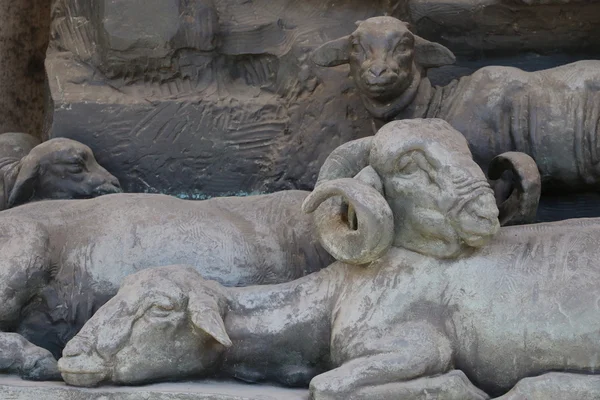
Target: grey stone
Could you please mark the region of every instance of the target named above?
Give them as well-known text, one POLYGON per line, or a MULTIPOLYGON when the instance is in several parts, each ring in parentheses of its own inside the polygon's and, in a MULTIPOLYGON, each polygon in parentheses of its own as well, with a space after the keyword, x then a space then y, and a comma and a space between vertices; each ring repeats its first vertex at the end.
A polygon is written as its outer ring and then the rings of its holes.
POLYGON ((472 58, 484 58, 510 54, 518 62, 524 52, 532 52, 543 54, 560 52, 571 53, 586 53, 597 56, 597 44, 600 39, 600 2, 594 0, 409 0, 406 5, 406 18, 399 14, 390 14, 396 17, 409 21, 422 36, 450 47, 454 52, 472 58))
POLYGON ((90 148, 73 140, 62 138, 54 139, 41 143, 34 136, 23 133, 2 133, 0 137, 0 210, 13 207, 27 202, 48 199, 60 199, 91 198, 105 194, 121 192, 119 181, 101 166, 96 161, 90 148))
POLYGON ((55 382, 39 382, 23 381, 16 376, 0 376, 0 398, 14 400, 110 400, 308 400, 308 391, 300 389, 288 389, 266 385, 249 385, 232 382, 215 381, 164 383, 149 385, 142 387, 103 387, 99 389, 86 389, 67 386, 63 383, 55 382))

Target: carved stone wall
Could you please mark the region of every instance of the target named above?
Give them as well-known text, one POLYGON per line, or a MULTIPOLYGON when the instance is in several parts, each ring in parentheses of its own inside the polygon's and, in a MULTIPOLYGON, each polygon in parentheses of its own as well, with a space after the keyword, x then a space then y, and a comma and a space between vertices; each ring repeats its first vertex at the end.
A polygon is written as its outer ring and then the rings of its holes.
POLYGON ((503 63, 533 69, 556 65, 567 59, 589 58, 590 44, 600 43, 600 3, 567 1, 433 0, 318 1, 266 0, 56 0, 53 9, 52 39, 47 64, 55 106, 53 136, 70 137, 92 146, 101 164, 118 177, 127 191, 161 192, 196 198, 242 192, 271 191, 292 188, 311 189, 319 168, 328 153, 343 142, 373 134, 372 123, 347 75, 347 67, 321 68, 312 65, 308 57, 311 50, 323 42, 352 32, 355 21, 387 13, 412 22, 421 35, 444 43, 461 56, 457 66, 432 72, 433 81, 440 83, 470 72, 479 65, 503 63), (587 55, 514 57, 502 60, 483 58, 492 47, 497 54, 531 51, 588 51, 587 55))

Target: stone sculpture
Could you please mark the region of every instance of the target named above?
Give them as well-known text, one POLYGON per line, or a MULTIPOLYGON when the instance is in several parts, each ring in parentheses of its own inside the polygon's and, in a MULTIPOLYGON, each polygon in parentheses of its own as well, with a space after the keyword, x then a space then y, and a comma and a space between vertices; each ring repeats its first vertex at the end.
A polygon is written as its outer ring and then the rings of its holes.
POLYGON ((526 72, 516 68, 494 66, 481 68, 471 75, 455 80, 445 87, 433 87, 426 75, 427 69, 452 64, 455 59, 451 51, 439 44, 427 41, 412 33, 406 23, 391 17, 374 17, 361 22, 352 34, 324 44, 313 53, 313 60, 320 66, 333 66, 348 63, 355 83, 362 95, 363 102, 370 113, 376 118, 384 120, 414 118, 442 118, 466 136, 476 161, 484 168, 498 154, 509 151, 523 152, 533 157, 540 171, 544 189, 596 190, 600 181, 598 138, 600 134, 600 61, 582 61, 542 71, 526 72))
POLYGON ((23 133, 5 133, 0 135, 0 210, 13 207, 33 200, 56 199, 90 198, 106 194, 121 192, 119 181, 105 169, 97 163, 90 148, 76 141, 63 138, 57 138, 41 143, 33 136, 23 133))
POLYGON ((34 379, 57 377, 56 362, 52 354, 57 357, 66 343, 98 308, 116 293, 123 279, 136 271, 155 265, 182 263, 194 265, 203 275, 227 285, 267 284, 293 280, 330 264, 332 259, 319 244, 314 232, 312 219, 301 211, 301 204, 309 192, 289 191, 267 195, 244 197, 218 198, 202 201, 180 200, 170 196, 146 194, 115 194, 88 200, 62 200, 31 203, 0 213, 0 351, 0 369, 34 379))
POLYGON ((499 229, 498 210, 484 174, 472 159, 466 140, 446 123, 436 120, 391 122, 366 141, 356 141, 346 146, 346 156, 331 156, 321 171, 320 183, 302 205, 305 211, 314 213, 323 246, 340 261, 310 276, 278 285, 230 288, 202 278, 196 269, 174 266, 146 270, 125 279, 122 288, 89 321, 65 349, 58 366, 66 383, 88 387, 104 382, 128 384, 187 376, 228 376, 251 382, 270 380, 293 386, 309 385, 313 400, 347 399, 358 400, 424 399, 427 393, 436 393, 437 398, 461 400, 482 399, 504 394, 502 400, 530 398, 592 399, 600 397, 600 379, 584 375, 595 371, 600 330, 597 303, 600 222, 595 218, 499 229), (356 179, 342 176, 359 167, 365 167, 356 179), (339 197, 349 200, 347 211, 339 197))

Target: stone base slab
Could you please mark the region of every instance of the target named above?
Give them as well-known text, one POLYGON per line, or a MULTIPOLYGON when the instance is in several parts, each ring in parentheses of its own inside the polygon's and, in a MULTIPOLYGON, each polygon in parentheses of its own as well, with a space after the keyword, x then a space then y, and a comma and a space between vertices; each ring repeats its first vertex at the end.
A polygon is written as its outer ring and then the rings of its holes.
POLYGON ((91 389, 78 388, 69 386, 62 382, 36 382, 26 381, 14 376, 0 376, 0 399, 5 400, 142 400, 309 400, 308 391, 300 389, 287 389, 279 387, 264 385, 254 385, 235 382, 220 382, 214 381, 163 383, 132 387, 121 387, 109 386, 91 389))

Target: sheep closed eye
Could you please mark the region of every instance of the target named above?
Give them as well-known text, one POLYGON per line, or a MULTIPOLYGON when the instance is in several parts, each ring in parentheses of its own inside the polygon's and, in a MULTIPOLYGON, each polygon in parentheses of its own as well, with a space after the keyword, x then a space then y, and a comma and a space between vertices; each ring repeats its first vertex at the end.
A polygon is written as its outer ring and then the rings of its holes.
POLYGON ((166 317, 170 315, 175 309, 176 308, 174 304, 159 303, 155 303, 148 309, 146 313, 148 316, 157 317, 166 317))
POLYGON ((77 174, 82 173, 85 169, 85 164, 82 160, 78 160, 78 161, 73 162, 66 166, 66 171, 72 174, 77 174))

